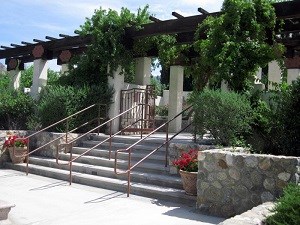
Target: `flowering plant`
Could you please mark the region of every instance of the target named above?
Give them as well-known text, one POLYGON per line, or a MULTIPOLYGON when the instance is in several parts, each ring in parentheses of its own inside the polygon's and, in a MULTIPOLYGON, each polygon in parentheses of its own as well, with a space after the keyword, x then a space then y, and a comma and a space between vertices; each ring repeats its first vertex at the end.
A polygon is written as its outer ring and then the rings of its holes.
POLYGON ((198 161, 197 159, 198 151, 194 149, 192 149, 188 152, 183 152, 180 157, 172 162, 178 169, 183 170, 189 172, 197 172, 198 170, 198 161))
POLYGON ((17 140, 18 138, 22 138, 16 135, 11 135, 7 137, 4 143, 4 147, 12 147, 14 146, 19 147, 23 147, 27 146, 28 140, 29 139, 21 139, 17 140))

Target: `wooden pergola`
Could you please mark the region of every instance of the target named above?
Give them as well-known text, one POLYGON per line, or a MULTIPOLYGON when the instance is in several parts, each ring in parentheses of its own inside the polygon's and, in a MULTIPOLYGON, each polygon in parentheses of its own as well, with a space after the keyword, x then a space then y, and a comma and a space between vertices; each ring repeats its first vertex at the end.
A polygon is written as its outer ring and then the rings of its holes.
MULTIPOLYGON (((85 51, 87 47, 92 41, 92 36, 70 36, 62 34, 58 34, 60 38, 57 38, 46 36, 44 40, 33 39, 33 43, 22 41, 21 44, 11 44, 11 46, 1 46, 0 53, 0 59, 4 59, 7 66, 7 70, 13 70, 17 68, 24 69, 24 63, 31 62, 36 59, 43 59, 48 60, 57 59, 58 65, 68 63, 72 55, 81 54, 85 51)), ((196 28, 203 20, 209 16, 216 16, 220 14, 220 12, 210 13, 201 8, 198 8, 200 15, 185 17, 173 11, 172 14, 177 19, 173 19, 162 21, 154 17, 149 17, 154 23, 145 24, 141 30, 137 30, 133 27, 126 29, 125 42, 132 43, 132 40, 150 36, 165 34, 176 34, 178 44, 189 43, 193 41, 196 28)), ((300 1, 292 1, 288 2, 277 3, 273 4, 279 24, 279 20, 284 20, 284 26, 282 30, 277 33, 277 41, 283 43, 287 49, 286 55, 288 58, 292 58, 300 53, 300 1)), ((204 33, 202 38, 205 38, 204 33)))

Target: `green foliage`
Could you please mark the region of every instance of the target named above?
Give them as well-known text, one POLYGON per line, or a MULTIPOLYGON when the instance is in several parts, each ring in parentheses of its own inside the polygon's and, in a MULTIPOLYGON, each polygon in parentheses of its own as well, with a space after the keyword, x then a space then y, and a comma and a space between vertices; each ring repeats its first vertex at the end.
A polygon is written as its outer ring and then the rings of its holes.
POLYGON ((0 91, 8 89, 10 85, 10 79, 7 73, 1 73, 0 71, 0 91))
POLYGON ((164 91, 167 87, 167 85, 161 83, 161 82, 159 77, 151 77, 150 82, 150 84, 154 86, 154 91, 156 96, 162 96, 163 94, 163 89, 164 91))
POLYGON ((9 89, 5 89, 0 91, 0 122, 1 126, 0 129, 25 129, 28 119, 34 112, 34 106, 35 106, 34 102, 31 97, 21 92, 9 89))
MULTIPOLYGON (((225 0, 222 7, 220 16, 216 17, 208 17, 199 27, 196 33, 195 49, 200 55, 198 63, 198 67, 204 69, 202 75, 200 73, 196 76, 214 77, 213 79, 218 82, 222 80, 227 81, 231 89, 238 92, 244 92, 250 90, 254 79, 254 74, 259 67, 264 67, 269 61, 278 59, 283 51, 283 46, 273 42, 276 17, 274 9, 268 0, 253 0, 249 1, 239 0, 225 0), (203 31, 207 38, 201 39, 203 31)), ((208 78, 196 78, 207 83, 208 78)))
MULTIPOLYGON (((20 88, 22 89, 26 87, 29 88, 32 86, 33 78, 33 72, 34 68, 32 64, 31 66, 27 68, 21 72, 20 84, 20 88)), ((48 69, 47 72, 47 84, 49 85, 53 84, 57 81, 59 77, 59 73, 50 69, 48 69)))
POLYGON ((163 105, 165 106, 156 106, 155 109, 155 115, 162 116, 168 116, 168 105, 163 105))
MULTIPOLYGON (((38 113, 42 126, 45 127, 50 125, 79 111, 84 108, 96 103, 110 104, 112 93, 112 89, 104 88, 100 86, 85 86, 81 87, 63 86, 48 86, 42 91, 38 106, 38 113)), ((91 119, 96 118, 98 114, 98 108, 92 108, 89 113, 81 114, 85 117, 80 116, 72 118, 69 122, 69 130, 74 128, 91 119)), ((64 132, 66 128, 66 124, 59 124, 54 130, 64 132)))
POLYGON ((284 193, 282 197, 277 200, 279 201, 276 202, 274 210, 271 210, 275 213, 266 219, 267 225, 299 225, 300 223, 300 186, 295 184, 290 184, 284 189, 284 193))
POLYGON ((247 98, 239 94, 232 92, 224 92, 212 90, 204 90, 204 92, 198 93, 194 92, 190 97, 189 101, 193 106, 195 114, 194 115, 194 123, 197 134, 204 135, 208 130, 215 139, 218 144, 226 146, 239 144, 243 143, 245 138, 250 134, 253 117, 250 102, 247 98))
MULTIPOLYGON (((300 156, 300 114, 299 110, 300 106, 300 79, 299 79, 289 86, 285 84, 280 85, 278 90, 271 92, 269 98, 269 104, 257 97, 252 100, 252 106, 254 110, 254 115, 255 121, 253 127, 254 133, 256 133, 261 141, 261 145, 259 151, 269 154, 282 155, 300 156)), ((257 142, 257 138, 255 138, 255 142, 257 142)))
POLYGON ((85 54, 80 56, 73 60, 68 81, 70 86, 76 83, 90 84, 107 83, 107 75, 111 75, 113 71, 116 71, 117 67, 120 66, 122 71, 125 75, 125 81, 129 81, 133 79, 133 73, 134 69, 133 60, 133 51, 126 47, 126 41, 124 37, 125 33, 125 28, 132 26, 136 27, 137 29, 143 24, 149 22, 148 5, 142 9, 139 9, 136 15, 132 13, 126 8, 122 8, 120 13, 114 10, 110 9, 107 11, 101 8, 95 11, 94 15, 90 18, 87 18, 84 24, 80 26, 80 35, 92 35, 93 39, 92 43, 85 54), (75 68, 74 65, 78 65, 75 68))

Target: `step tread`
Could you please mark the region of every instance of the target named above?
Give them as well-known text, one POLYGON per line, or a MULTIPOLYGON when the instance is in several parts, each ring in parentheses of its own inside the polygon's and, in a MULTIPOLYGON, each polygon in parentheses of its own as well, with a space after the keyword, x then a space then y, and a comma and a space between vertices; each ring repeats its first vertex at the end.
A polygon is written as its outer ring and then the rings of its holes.
MULTIPOLYGON (((147 176, 147 178, 152 178, 159 179, 164 181, 168 180, 181 183, 181 179, 177 176, 173 176, 169 175, 161 174, 148 173, 136 171, 133 171, 131 172, 132 176, 147 176)), ((96 165, 90 165, 78 162, 73 162, 74 167, 75 166, 92 169, 103 170, 105 171, 114 173, 114 168, 96 165)), ((56 161, 57 160, 48 158, 42 157, 30 157, 30 160, 41 160, 41 159, 47 162, 57 163, 56 162, 56 161)), ((63 159, 62 161, 64 161, 63 159)))
MULTIPOLYGON (((144 143, 138 144, 131 149, 135 150, 139 150, 141 149, 146 151, 150 151, 160 146, 163 142, 161 144, 157 144, 153 145, 154 144, 144 143)), ((112 142, 111 146, 112 146, 113 149, 125 149, 131 146, 133 144, 118 142, 112 142)), ((100 143, 102 141, 92 140, 86 140, 81 142, 83 146, 94 146, 100 143)), ((109 143, 107 142, 105 142, 103 143, 96 148, 107 148, 109 147, 109 143)), ((165 150, 164 146, 163 146, 157 151, 163 151, 165 150)))
MULTIPOLYGON (((109 152, 108 150, 104 149, 94 148, 96 149, 94 149, 87 153, 87 155, 94 155, 98 153, 98 155, 104 154, 108 156, 109 152)), ((151 158, 149 159, 161 160, 165 160, 165 154, 157 154, 157 152, 156 152, 148 158, 151 158)), ((73 152, 76 154, 80 154, 89 149, 90 148, 84 147, 73 147, 73 152)), ((147 154, 148 153, 143 153, 136 151, 132 151, 132 157, 137 158, 142 158, 146 156, 147 154)), ((125 153, 119 152, 120 156, 127 156, 127 153, 125 153)), ((115 154, 114 155, 114 151, 111 151, 111 157, 114 158, 115 154)))
MULTIPOLYGON (((161 163, 161 160, 159 163, 147 162, 143 162, 137 167, 139 168, 143 168, 154 169, 160 171, 166 171, 166 167, 164 167, 164 163, 161 163)), ((99 162, 103 161, 110 164, 114 165, 114 159, 112 160, 107 159, 109 158, 94 156, 89 155, 85 155, 78 159, 85 160, 98 160, 99 162)), ((118 164, 122 166, 126 165, 127 167, 128 161, 123 159, 118 159, 118 164)), ((60 156, 65 157, 69 157, 69 154, 61 153, 60 152, 60 156)), ((73 152, 72 156, 75 157, 79 156, 79 154, 74 154, 73 152)), ((136 160, 132 160, 132 163, 138 162, 136 160)))
MULTIPOLYGON (((170 201, 183 201, 189 204, 196 201, 196 196, 189 196, 185 194, 184 190, 175 188, 156 186, 156 185, 131 182, 131 193, 144 196, 161 198, 166 199, 170 201)), ((126 191, 127 181, 112 178, 97 176, 75 172, 72 172, 72 176, 73 182, 82 184, 89 185, 97 186, 98 185, 102 187, 106 185, 107 189, 112 189, 114 184, 118 186, 113 188, 121 189, 125 192, 126 191), (97 184, 94 183, 97 182, 97 184)), ((53 177, 53 175, 56 175, 55 179, 67 180, 69 175, 69 171, 59 169, 40 166, 39 165, 29 164, 29 172, 43 176, 43 172, 47 173, 49 177, 53 177), (64 175, 63 179, 60 175, 64 175), (56 177, 59 176, 59 178, 56 177)), ((26 167, 26 163, 18 164, 13 164, 8 162, 5 166, 13 169, 17 169, 21 171, 25 171, 26 167)))

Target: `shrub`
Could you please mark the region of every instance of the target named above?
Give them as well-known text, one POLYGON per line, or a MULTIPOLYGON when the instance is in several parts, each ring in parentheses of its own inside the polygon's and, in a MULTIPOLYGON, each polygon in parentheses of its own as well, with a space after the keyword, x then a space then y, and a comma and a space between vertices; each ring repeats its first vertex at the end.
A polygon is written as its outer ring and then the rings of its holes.
POLYGON ((35 103, 34 102, 32 98, 28 95, 18 91, 14 90, 7 90, 7 89, 1 92, 0 93, 0 119, 1 129, 26 129, 26 124, 28 120, 28 119, 34 112, 35 103))
MULTIPOLYGON (((61 86, 49 86, 43 90, 38 106, 38 114, 40 118, 40 121, 43 127, 48 126, 66 117, 79 111, 84 108, 96 103, 108 104, 109 105, 111 101, 112 91, 111 89, 100 87, 102 86, 85 86, 81 87, 61 86)), ((98 113, 97 108, 93 108, 87 112, 89 113, 84 113, 69 120, 69 130, 73 129, 81 124, 97 117, 98 113)), ((60 131, 64 132, 66 129, 66 124, 61 124, 57 125, 53 131, 60 131)))
POLYGON ((261 100, 255 100, 253 105, 255 114, 255 122, 253 128, 255 132, 262 141, 262 147, 261 151, 265 153, 279 155, 283 155, 300 156, 300 110, 299 112, 300 104, 300 78, 291 85, 287 87, 283 85, 280 90, 273 92, 271 96, 269 105, 265 102, 261 100))
POLYGON ((272 211, 275 213, 266 219, 267 225, 299 225, 300 223, 300 186, 295 184, 290 184, 284 189, 284 193, 282 197, 276 202, 275 207, 272 211))
POLYGON ((253 120, 252 111, 249 100, 245 97, 239 94, 232 92, 223 92, 216 90, 204 90, 203 92, 197 93, 193 93, 190 97, 189 101, 193 105, 195 114, 194 117, 194 123, 197 134, 204 135, 208 130, 215 139, 218 144, 226 146, 230 145, 243 144, 246 136, 250 134, 251 128, 251 124, 253 120))

